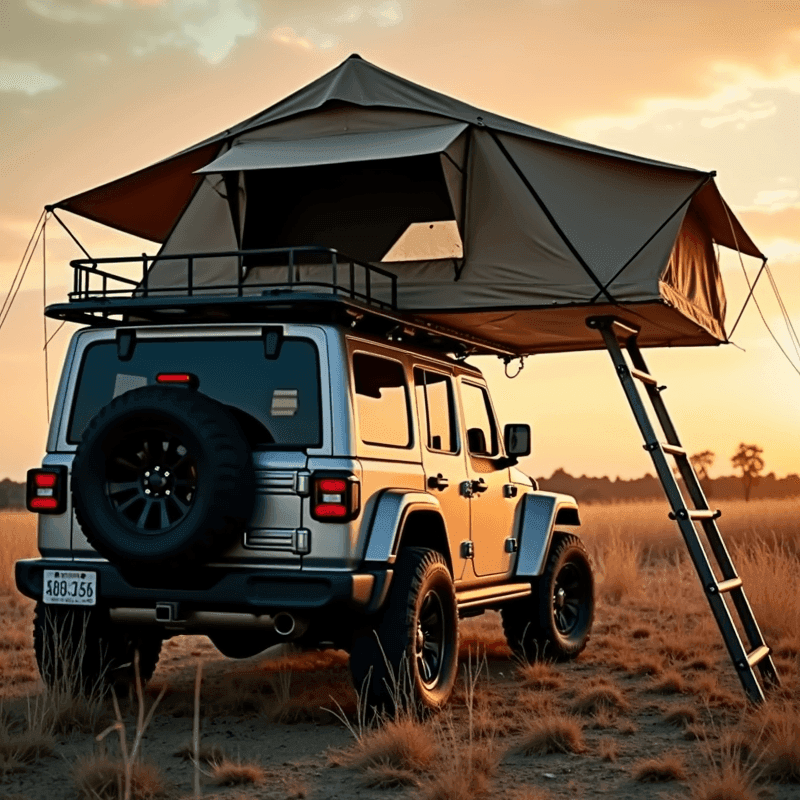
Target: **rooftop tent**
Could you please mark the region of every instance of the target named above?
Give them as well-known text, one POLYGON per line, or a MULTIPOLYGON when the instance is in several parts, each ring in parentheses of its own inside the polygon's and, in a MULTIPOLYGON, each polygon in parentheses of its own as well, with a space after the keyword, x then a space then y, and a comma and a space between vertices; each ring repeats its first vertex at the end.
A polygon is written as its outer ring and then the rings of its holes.
MULTIPOLYGON (((56 205, 125 231, 162 243, 161 254, 321 244, 398 274, 398 307, 506 346, 520 353, 602 348, 601 338, 584 326, 587 316, 612 313, 641 326, 640 344, 648 346, 716 344, 724 340, 725 298, 713 245, 735 248, 750 256, 763 257, 719 194, 712 174, 638 157, 579 142, 485 112, 407 81, 352 55, 336 69, 251 119, 155 165, 56 205), (452 247, 397 254, 403 236, 433 228, 450 230, 452 247)), ((237 266, 234 259, 215 258, 198 265, 195 286, 229 282, 237 266)), ((156 261, 149 275, 150 286, 185 286, 185 270, 179 261, 156 261)), ((247 280, 262 279, 276 264, 250 259, 247 280)))

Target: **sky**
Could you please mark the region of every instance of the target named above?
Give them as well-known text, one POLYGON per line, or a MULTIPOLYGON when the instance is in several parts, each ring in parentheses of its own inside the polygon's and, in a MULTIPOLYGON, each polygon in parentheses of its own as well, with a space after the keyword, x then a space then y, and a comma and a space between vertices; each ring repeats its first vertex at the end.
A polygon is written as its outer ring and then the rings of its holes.
MULTIPOLYGON (((0 5, 0 304, 9 288, 42 207, 155 162, 256 113, 327 72, 355 52, 384 69, 487 110, 569 136, 660 160, 716 172, 719 189, 768 260, 796 329, 800 327, 800 4, 795 0, 500 0, 491 3, 448 0, 293 0, 1 0, 0 5)), ((687 450, 717 453, 711 476, 733 473, 729 460, 741 441, 762 446, 767 470, 780 476, 800 470, 800 362, 765 275, 755 293, 765 319, 795 367, 783 357, 751 302, 735 334, 735 346, 647 351, 649 367, 668 388, 665 398, 687 450)), ((534 355, 517 378, 509 381, 497 359, 473 359, 486 373, 501 422, 531 422, 535 453, 523 464, 533 475, 548 475, 561 466, 574 474, 637 477, 652 469, 606 353, 534 355)), ((48 411, 45 385, 42 256, 37 252, 0 334, 0 476, 20 481, 44 454, 48 411)), ((95 256, 155 252, 155 246, 65 214, 65 220, 95 256)), ((52 221, 47 228, 46 301, 63 300, 71 273, 67 261, 81 254, 52 221)), ((743 269, 753 278, 761 262, 726 251, 720 255, 731 324, 747 292, 743 269)), ((70 328, 68 324, 48 346, 50 399, 54 394, 70 328)))

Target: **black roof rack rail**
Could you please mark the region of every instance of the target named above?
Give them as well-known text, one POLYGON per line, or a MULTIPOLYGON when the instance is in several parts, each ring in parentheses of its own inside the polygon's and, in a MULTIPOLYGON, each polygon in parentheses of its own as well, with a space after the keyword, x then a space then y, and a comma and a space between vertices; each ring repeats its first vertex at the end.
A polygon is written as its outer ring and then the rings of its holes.
POLYGON ((78 259, 69 263, 75 271, 73 288, 66 303, 48 305, 44 313, 49 317, 97 327, 116 327, 124 325, 267 322, 335 322, 356 327, 362 331, 465 356, 473 354, 519 355, 509 348, 428 320, 417 314, 397 309, 397 275, 376 266, 353 259, 327 247, 298 247, 93 259, 78 259), (196 266, 212 259, 235 259, 236 282, 197 283, 196 266), (155 285, 151 270, 156 263, 185 261, 185 284, 172 281, 172 285, 155 285), (135 266, 137 279, 118 273, 135 266), (273 280, 260 280, 266 274, 273 280))

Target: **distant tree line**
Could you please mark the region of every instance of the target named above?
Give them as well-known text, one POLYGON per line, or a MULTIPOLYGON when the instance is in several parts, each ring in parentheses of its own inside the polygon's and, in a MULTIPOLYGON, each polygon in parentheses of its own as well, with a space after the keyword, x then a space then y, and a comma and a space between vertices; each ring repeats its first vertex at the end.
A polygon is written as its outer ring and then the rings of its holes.
POLYGON ((25 508, 25 491, 26 487, 24 483, 18 483, 8 479, 3 479, 0 483, 0 509, 13 508, 25 508))
MULTIPOLYGON (((562 469, 558 469, 548 478, 538 478, 540 488, 548 491, 561 492, 572 495, 580 502, 609 502, 664 498, 664 491, 657 477, 650 474, 632 480, 572 476, 562 469)), ((791 474, 784 478, 777 478, 775 473, 768 473, 750 486, 748 499, 775 499, 800 495, 800 475, 791 474)), ((740 474, 714 478, 703 478, 702 484, 707 497, 717 499, 743 499, 743 479, 740 474)))

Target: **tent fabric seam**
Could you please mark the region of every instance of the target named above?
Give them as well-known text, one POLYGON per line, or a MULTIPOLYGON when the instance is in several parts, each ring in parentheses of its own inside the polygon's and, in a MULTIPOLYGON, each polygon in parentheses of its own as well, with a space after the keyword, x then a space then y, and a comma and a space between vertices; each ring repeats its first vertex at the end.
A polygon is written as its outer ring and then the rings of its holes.
POLYGON ((550 210, 543 201, 533 186, 493 130, 487 127, 487 131, 493 140, 542 210, 551 224, 585 271, 600 290, 612 304, 616 302, 612 295, 602 284, 558 223, 550 210))

